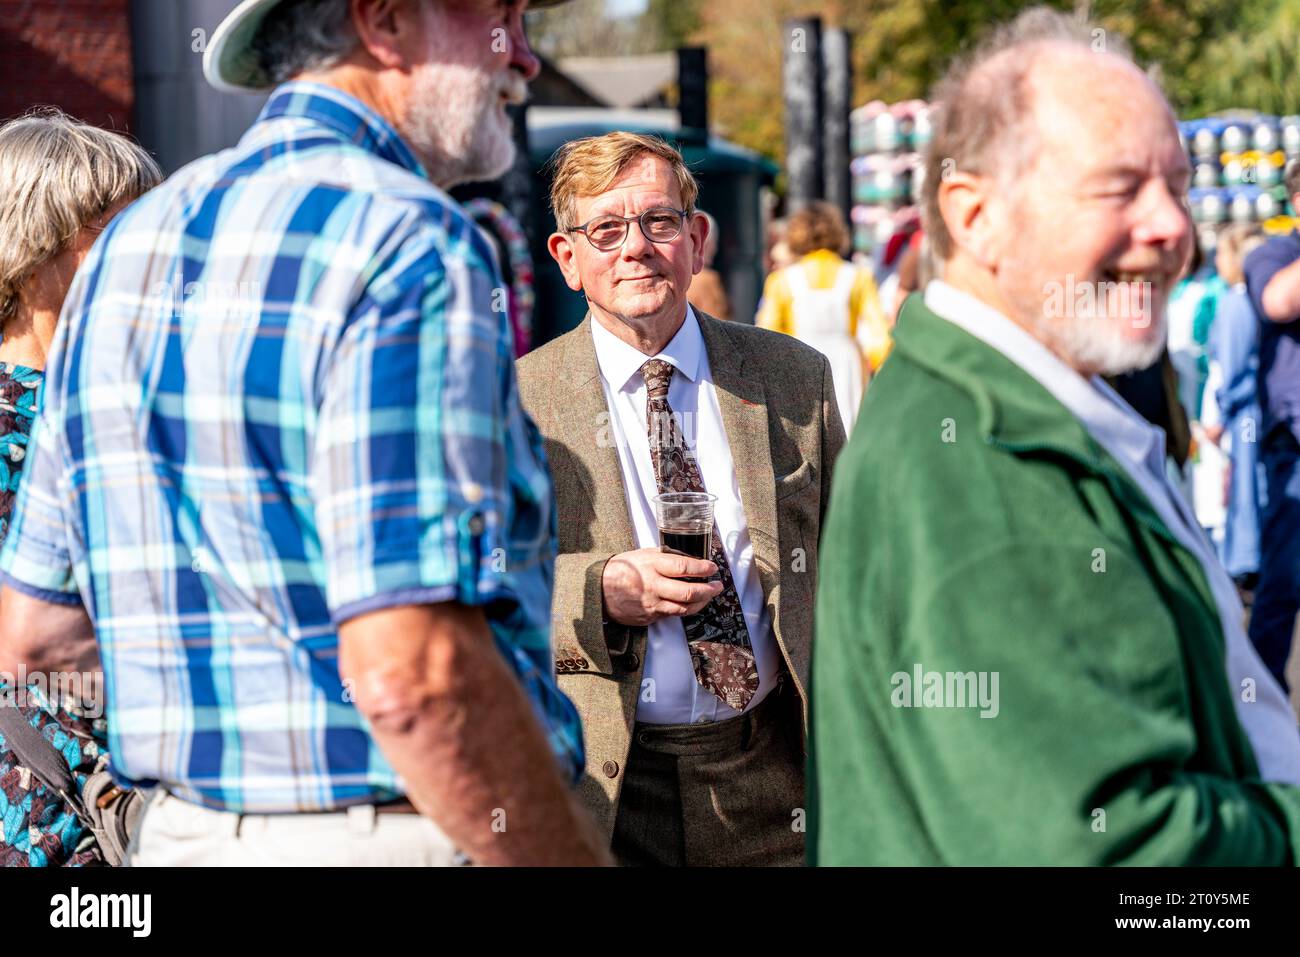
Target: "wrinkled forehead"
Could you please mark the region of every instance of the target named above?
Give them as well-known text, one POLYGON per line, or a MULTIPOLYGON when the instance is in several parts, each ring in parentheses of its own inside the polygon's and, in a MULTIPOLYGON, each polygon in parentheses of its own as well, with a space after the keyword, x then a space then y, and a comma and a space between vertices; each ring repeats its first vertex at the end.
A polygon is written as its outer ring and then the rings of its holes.
POLYGON ((1036 149, 1040 160, 1052 163, 1054 172, 1088 171, 1122 161, 1128 166, 1169 174, 1188 165, 1170 106, 1154 83, 1130 62, 1111 55, 1071 51, 1058 57, 1041 57, 1026 76, 1036 149))
POLYGON ((681 207, 680 186, 669 162, 650 153, 643 153, 629 161, 619 172, 606 189, 595 195, 579 194, 576 198, 578 211, 586 217, 608 214, 629 215, 657 206, 681 207))

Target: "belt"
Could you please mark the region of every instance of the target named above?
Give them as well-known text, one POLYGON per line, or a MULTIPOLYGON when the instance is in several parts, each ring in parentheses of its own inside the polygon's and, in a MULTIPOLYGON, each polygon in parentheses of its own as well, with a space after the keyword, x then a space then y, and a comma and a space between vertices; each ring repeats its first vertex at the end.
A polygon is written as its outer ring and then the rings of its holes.
POLYGON ((290 816, 297 814, 347 814, 351 808, 372 807, 376 815, 396 814, 417 815, 422 813, 405 797, 380 804, 362 804, 339 807, 332 810, 313 811, 257 812, 241 813, 210 808, 169 791, 165 787, 160 790, 176 799, 200 807, 217 814, 226 814, 234 817, 251 816, 263 816, 267 817, 290 816))
POLYGON ((717 721, 688 724, 659 724, 636 722, 633 728, 633 740, 636 745, 655 751, 683 754, 739 749, 747 750, 759 731, 790 716, 790 699, 794 685, 788 675, 781 674, 776 685, 757 706, 739 715, 717 721))
POLYGON ((377 814, 410 814, 417 815, 421 813, 408 799, 403 798, 396 801, 374 806, 377 814))

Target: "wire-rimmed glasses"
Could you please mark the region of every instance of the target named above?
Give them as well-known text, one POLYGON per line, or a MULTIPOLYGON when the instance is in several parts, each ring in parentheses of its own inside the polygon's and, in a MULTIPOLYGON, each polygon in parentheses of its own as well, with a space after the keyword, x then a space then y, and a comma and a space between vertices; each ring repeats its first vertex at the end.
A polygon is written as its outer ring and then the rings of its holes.
POLYGON ((583 233, 594 248, 604 252, 620 247, 626 239, 631 221, 637 221, 640 229, 647 240, 656 243, 670 242, 680 235, 689 212, 665 206, 650 208, 635 216, 623 217, 610 214, 594 218, 581 226, 574 227, 571 231, 583 233))

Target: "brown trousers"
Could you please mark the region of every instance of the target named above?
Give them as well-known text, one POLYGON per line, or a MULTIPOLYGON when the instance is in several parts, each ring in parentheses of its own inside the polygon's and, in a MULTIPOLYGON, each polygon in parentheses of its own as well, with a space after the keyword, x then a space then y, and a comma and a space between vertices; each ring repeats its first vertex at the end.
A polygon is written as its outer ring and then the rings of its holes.
POLYGON ((804 862, 804 765, 798 697, 787 675, 778 686, 751 712, 718 722, 683 725, 635 724, 613 835, 613 852, 624 866, 802 866, 804 862))

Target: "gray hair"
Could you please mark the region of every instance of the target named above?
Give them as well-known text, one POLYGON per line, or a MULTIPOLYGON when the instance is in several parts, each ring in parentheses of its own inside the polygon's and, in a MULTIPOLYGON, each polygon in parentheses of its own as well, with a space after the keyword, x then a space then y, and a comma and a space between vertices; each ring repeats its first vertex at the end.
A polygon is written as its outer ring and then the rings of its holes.
POLYGON ((262 23, 252 43, 260 67, 274 84, 279 84, 301 73, 325 70, 336 65, 357 47, 359 40, 352 22, 348 0, 288 0, 275 8, 262 23))
POLYGON ((0 126, 0 324, 12 317, 18 306, 20 290, 34 269, 61 252, 80 230, 123 202, 133 200, 160 183, 163 175, 156 161, 141 147, 126 136, 83 123, 54 108, 44 108, 0 126))
POLYGON ((940 182, 954 169, 995 177, 1007 183, 1028 167, 1037 150, 1027 78, 1036 60, 1034 47, 1063 44, 1092 53, 1110 53, 1131 61, 1127 42, 1091 23, 1041 6, 1025 10, 1011 22, 1000 25, 968 55, 955 62, 936 88, 932 138, 928 149, 922 193, 922 218, 936 258, 946 261, 953 254, 953 242, 937 206, 940 182))

